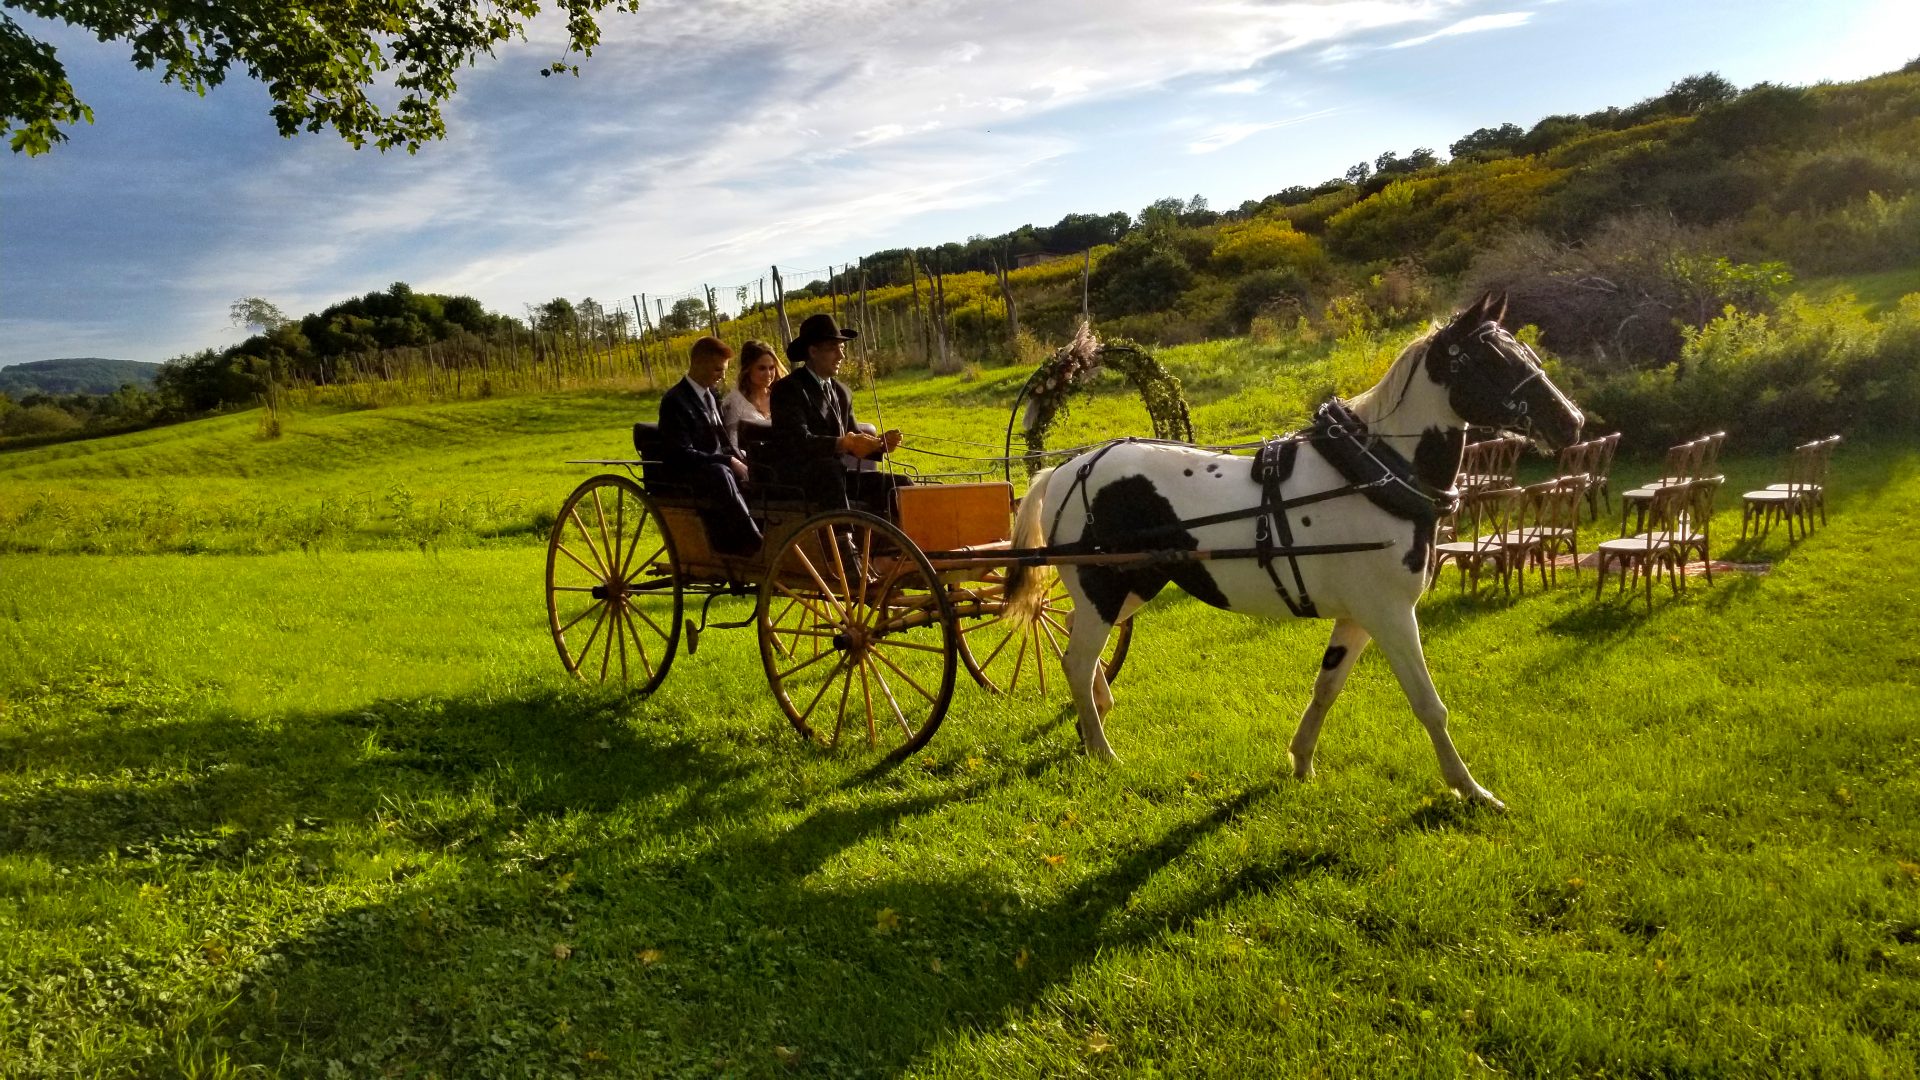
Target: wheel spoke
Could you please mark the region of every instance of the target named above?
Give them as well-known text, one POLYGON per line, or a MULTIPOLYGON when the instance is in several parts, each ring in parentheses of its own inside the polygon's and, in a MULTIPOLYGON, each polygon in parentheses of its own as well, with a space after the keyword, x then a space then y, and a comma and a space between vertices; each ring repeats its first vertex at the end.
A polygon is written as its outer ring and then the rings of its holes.
POLYGON ((583 561, 562 543, 556 542, 555 548, 574 562, 590 575, 603 582, 608 580, 605 572, 589 565, 583 561))
POLYGON ((904 670, 897 665, 879 649, 877 643, 870 653, 889 667, 905 681, 930 702, 937 702, 937 696, 929 692, 916 681, 904 670))
POLYGON ((614 635, 617 639, 620 662, 621 681, 625 685, 629 680, 628 658, 627 647, 627 632, 628 624, 624 612, 624 605, 618 605, 614 611, 614 616, 618 623, 619 632, 614 635))
POLYGON ((776 673, 777 677, 783 681, 789 678, 798 672, 817 663, 821 660, 837 654, 832 652, 817 652, 816 654, 790 668, 776 673))
POLYGON ((1020 643, 1007 688, 1009 693, 1013 692, 1016 688, 1025 664, 1032 633, 1031 626, 1022 629, 1019 635, 1020 643))
POLYGON ((841 617, 829 612, 822 611, 806 598, 792 591, 785 583, 776 581, 775 586, 779 591, 804 607, 818 619, 831 624, 837 624, 841 621, 841 617))
POLYGON ((665 639, 671 636, 667 631, 663 629, 642 609, 637 606, 630 606, 626 608, 631 614, 635 614, 648 624, 651 629, 665 639))
MULTIPOLYGON (((659 559, 666 551, 666 546, 663 542, 657 549, 638 564, 642 568, 656 564, 659 559)), ((631 568, 633 553, 640 548, 637 542, 628 548, 627 563, 620 566, 620 572, 623 580, 627 578, 628 572, 631 568)), ((636 533, 635 541, 639 539, 638 533, 636 533)), ((644 517, 642 527, 644 528, 644 517)))
POLYGON ((900 726, 905 736, 910 740, 914 737, 914 733, 889 685, 886 681, 883 673, 876 668, 873 675, 878 682, 896 720, 900 726))
MULTIPOLYGON (((652 679, 655 669, 651 662, 645 644, 632 621, 628 619, 626 626, 629 635, 632 639, 641 665, 650 680, 652 679)), ((663 639, 667 636, 663 634, 663 639)))
POLYGON ((577 505, 568 511, 569 517, 585 543, 598 568, 596 572, 600 575, 603 580, 612 577, 600 556, 600 552, 595 548, 591 535, 579 516, 577 505))
POLYGON ((822 682, 808 706, 798 717, 799 721, 804 724, 827 691, 831 686, 833 680, 847 664, 847 654, 841 653, 839 661, 822 682))
POLYGON ((580 614, 560 628, 559 634, 563 635, 587 616, 598 610, 605 611, 605 601, 597 601, 580 614))
POLYGON ((585 660, 605 621, 607 608, 604 604, 599 607, 600 617, 596 619, 594 625, 578 655, 572 659, 570 666, 578 675, 580 663, 585 660))
POLYGON ((842 690, 837 707, 833 738, 830 745, 837 746, 843 733, 846 708, 853 680, 853 672, 852 668, 846 668, 845 673, 841 678, 842 690))
POLYGON ((608 632, 602 642, 603 656, 600 672, 600 680, 603 684, 606 681, 613 650, 613 645, 619 620, 618 608, 615 604, 609 603, 609 610, 612 622, 608 627, 608 632))
POLYGON ((566 586, 556 585, 550 587, 551 591, 560 592, 581 592, 590 593, 603 586, 566 586))
POLYGON ((868 674, 868 670, 872 665, 862 662, 859 667, 861 677, 866 726, 870 748, 877 745, 877 732, 873 714, 872 699, 872 689, 868 674))

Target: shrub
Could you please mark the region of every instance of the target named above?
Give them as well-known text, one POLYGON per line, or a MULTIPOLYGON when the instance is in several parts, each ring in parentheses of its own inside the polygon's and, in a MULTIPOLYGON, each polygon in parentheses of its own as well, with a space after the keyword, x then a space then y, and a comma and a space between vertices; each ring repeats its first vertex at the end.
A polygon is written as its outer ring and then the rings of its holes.
POLYGON ((1292 223, 1284 217, 1265 216, 1223 225, 1218 231, 1209 262, 1217 269, 1234 274, 1285 269, 1301 274, 1317 275, 1325 272, 1325 256, 1317 241, 1294 228, 1292 223))
POLYGON ((4 425, 0 432, 10 436, 38 436, 67 434, 82 428, 82 421, 56 405, 42 403, 34 404, 7 412, 4 416, 4 425))
POLYGON ((1477 259, 1464 281, 1464 293, 1506 292, 1514 320, 1540 326, 1546 345, 1584 366, 1597 369, 1658 366, 1679 359, 1683 326, 1702 326, 1730 304, 1757 311, 1767 311, 1792 280, 1782 263, 1739 264, 1717 254, 1705 233, 1652 213, 1614 219, 1583 245, 1564 245, 1533 232, 1514 235, 1477 259))
POLYGON ((1129 315, 1163 310, 1171 307, 1193 281, 1193 272, 1187 260, 1164 239, 1136 233, 1118 245, 1093 270, 1088 284, 1101 315, 1129 315))

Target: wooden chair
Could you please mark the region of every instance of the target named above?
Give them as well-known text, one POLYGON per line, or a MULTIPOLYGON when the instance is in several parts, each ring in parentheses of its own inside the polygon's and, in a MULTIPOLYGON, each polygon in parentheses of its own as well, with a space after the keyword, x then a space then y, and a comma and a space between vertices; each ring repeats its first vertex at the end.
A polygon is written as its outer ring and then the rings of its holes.
POLYGON ((1799 523, 1802 537, 1811 531, 1813 507, 1818 504, 1824 526, 1824 486, 1826 465, 1840 436, 1834 436, 1796 446, 1789 456, 1787 482, 1768 485, 1766 489, 1744 493, 1741 541, 1746 541, 1750 527, 1755 526, 1755 542, 1764 542, 1774 520, 1786 520, 1790 541, 1795 540, 1794 525, 1799 523))
POLYGON ((1587 498, 1590 520, 1598 520, 1600 506, 1603 500, 1610 515, 1611 508, 1610 476, 1621 433, 1615 432, 1594 441, 1599 444, 1593 451, 1585 469, 1589 479, 1587 498))
POLYGON ((1461 468, 1456 478, 1456 484, 1462 492, 1477 490, 1512 487, 1521 451, 1526 444, 1526 440, 1516 436, 1504 436, 1468 444, 1463 452, 1461 468))
POLYGON ((1665 538, 1671 544, 1683 587, 1686 567, 1695 553, 1703 565, 1704 576, 1710 586, 1713 582, 1710 554, 1711 538, 1711 522, 1715 511, 1718 492, 1725 479, 1722 475, 1697 478, 1686 486, 1687 495, 1671 529, 1665 538))
POLYGON ((1667 488, 1682 487, 1700 475, 1700 464, 1708 450, 1707 439, 1695 439, 1670 448, 1667 453, 1661 476, 1647 485, 1624 492, 1622 496, 1622 516, 1620 530, 1623 537, 1628 535, 1627 516, 1630 511, 1637 512, 1634 529, 1636 533, 1645 529, 1649 505, 1656 493, 1667 488))
MULTIPOLYGON (((1803 486, 1803 501, 1806 506, 1803 530, 1810 531, 1812 511, 1816 509, 1820 512, 1821 526, 1826 526, 1826 507, 1824 492, 1833 451, 1842 440, 1842 436, 1836 434, 1815 442, 1819 449, 1814 456, 1813 477, 1810 484, 1803 486)), ((1784 484, 1769 485, 1769 489, 1784 488, 1784 484)))
POLYGON ((1691 492, 1688 484, 1654 488, 1644 508, 1649 530, 1630 536, 1623 534, 1620 538, 1603 542, 1596 549, 1596 600, 1602 593, 1607 566, 1612 563, 1618 566, 1621 593, 1628 587, 1630 570, 1636 582, 1644 576, 1647 609, 1651 611, 1652 581, 1662 567, 1668 569, 1672 588, 1676 593, 1684 587, 1677 569, 1673 536, 1679 532, 1678 524, 1691 492))
POLYGON ((1476 592, 1483 567, 1491 567, 1500 574, 1503 592, 1511 594, 1510 577, 1516 555, 1504 540, 1511 531, 1520 495, 1519 489, 1509 487, 1476 490, 1462 495, 1456 517, 1460 539, 1434 545, 1432 574, 1436 580, 1446 564, 1453 561, 1459 568, 1463 590, 1476 592))
POLYGON ((1516 517, 1516 527, 1502 539, 1518 552, 1522 593, 1526 565, 1529 561, 1538 567, 1543 587, 1557 583, 1557 558, 1563 551, 1573 555, 1576 578, 1579 571, 1578 529, 1581 503, 1588 489, 1589 479, 1585 474, 1559 477, 1523 488, 1516 517))

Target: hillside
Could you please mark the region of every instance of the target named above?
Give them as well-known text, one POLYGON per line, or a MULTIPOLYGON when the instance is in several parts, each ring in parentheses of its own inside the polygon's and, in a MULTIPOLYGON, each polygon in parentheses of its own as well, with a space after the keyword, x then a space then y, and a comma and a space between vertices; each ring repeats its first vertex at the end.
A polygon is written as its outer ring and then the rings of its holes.
POLYGON ((93 357, 52 359, 17 364, 0 369, 0 392, 17 399, 29 394, 109 394, 126 383, 145 389, 152 387, 161 365, 145 362, 93 357))

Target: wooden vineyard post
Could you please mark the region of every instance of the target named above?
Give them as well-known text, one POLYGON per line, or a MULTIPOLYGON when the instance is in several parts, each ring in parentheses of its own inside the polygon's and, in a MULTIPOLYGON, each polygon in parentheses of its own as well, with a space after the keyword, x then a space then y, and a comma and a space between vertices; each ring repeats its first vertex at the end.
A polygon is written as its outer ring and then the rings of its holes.
POLYGON ((646 339, 647 324, 643 294, 635 294, 631 298, 635 308, 635 336, 640 362, 650 388, 655 385, 646 339))
POLYGON ((712 287, 703 284, 711 333, 717 337, 720 333, 715 292, 712 287))
POLYGON ((932 352, 930 343, 927 338, 927 327, 922 308, 918 279, 918 268, 913 253, 909 251, 907 258, 913 301, 913 324, 915 329, 920 362, 932 367, 932 352))
POLYGON ((783 282, 777 265, 772 265, 771 272, 774 288, 775 303, 782 350, 792 339, 792 334, 784 299, 784 291, 783 282))
POLYGON ((1010 350, 1017 345, 1019 328, 1016 302, 1010 288, 1007 266, 998 260, 994 260, 993 264, 1004 303, 1008 329, 1008 339, 1010 350))
POLYGON ((1092 265, 1092 248, 1087 248, 1086 252, 1081 252, 1081 321, 1087 321, 1087 280, 1091 277, 1092 265))

